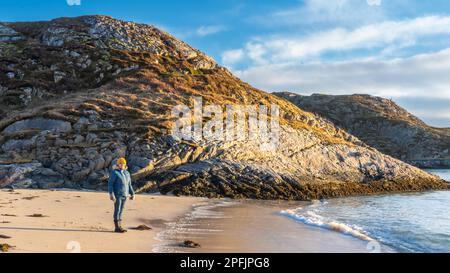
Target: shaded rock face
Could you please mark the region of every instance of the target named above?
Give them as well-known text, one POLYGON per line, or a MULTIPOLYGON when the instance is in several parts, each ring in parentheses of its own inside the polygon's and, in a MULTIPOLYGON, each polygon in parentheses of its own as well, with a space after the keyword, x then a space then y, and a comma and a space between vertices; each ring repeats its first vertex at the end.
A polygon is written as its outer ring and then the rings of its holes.
POLYGON ((6 26, 2 24, 0 24, 0 41, 18 41, 23 39, 23 37, 17 32, 13 29, 6 26))
POLYGON ((4 187, 29 188, 39 188, 43 189, 54 188, 60 187, 64 185, 64 177, 60 174, 50 169, 45 168, 39 163, 28 163, 25 164, 0 165, 0 187, 4 187))
POLYGON ((419 167, 428 168, 450 168, 450 128, 432 128, 390 100, 382 98, 365 95, 339 96, 321 95, 303 96, 287 92, 274 94, 290 101, 305 110, 317 113, 330 120, 338 126, 343 128, 369 145, 385 153, 419 167))
POLYGON ((103 16, 89 16, 74 18, 61 18, 49 22, 27 23, 9 23, 9 27, 24 37, 22 41, 0 42, 0 91, 1 118, 0 123, 0 186, 43 188, 53 187, 105 189, 110 171, 119 157, 127 157, 136 189, 140 192, 160 191, 166 193, 213 197, 307 200, 306 199, 386 192, 446 188, 447 184, 436 177, 370 148, 357 138, 319 116, 306 112, 287 101, 257 89, 241 81, 202 53, 154 27, 116 20, 103 16), (240 141, 190 142, 173 138, 169 133, 174 120, 171 116, 172 107, 181 104, 192 106, 194 96, 202 96, 205 104, 232 105, 278 105, 282 111, 280 118, 281 131, 279 148, 270 153, 262 151, 258 142, 247 140, 240 141))

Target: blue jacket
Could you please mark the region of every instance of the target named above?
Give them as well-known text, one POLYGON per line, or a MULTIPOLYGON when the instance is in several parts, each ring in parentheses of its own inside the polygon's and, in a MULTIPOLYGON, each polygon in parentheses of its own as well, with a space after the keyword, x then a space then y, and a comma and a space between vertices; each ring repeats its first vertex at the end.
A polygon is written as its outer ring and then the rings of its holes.
POLYGON ((123 171, 115 169, 111 173, 110 177, 108 181, 108 190, 109 194, 113 194, 114 193, 115 198, 123 197, 127 197, 130 195, 134 196, 134 192, 131 181, 131 177, 130 173, 126 170, 123 170, 123 171))

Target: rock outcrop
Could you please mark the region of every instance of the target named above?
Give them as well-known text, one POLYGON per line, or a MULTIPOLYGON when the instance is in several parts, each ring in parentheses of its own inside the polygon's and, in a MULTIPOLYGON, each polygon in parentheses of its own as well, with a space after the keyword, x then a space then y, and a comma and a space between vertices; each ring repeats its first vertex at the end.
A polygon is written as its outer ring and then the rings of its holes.
POLYGON ((62 18, 48 22, 10 23, 6 25, 24 38, 20 41, 5 41, 0 43, 0 186, 14 186, 38 188, 57 187, 105 189, 109 172, 118 157, 127 156, 136 188, 140 192, 159 191, 163 193, 215 197, 308 200, 306 199, 397 191, 412 191, 448 188, 447 184, 439 178, 379 152, 320 116, 304 111, 287 101, 257 89, 241 81, 206 55, 154 27, 116 20, 105 16, 87 16, 75 18, 62 18), (281 110, 280 146, 270 152, 261 151, 258 141, 184 141, 172 136, 170 132, 174 119, 170 114, 174 106, 182 104, 192 107, 194 97, 202 96, 204 104, 231 105, 278 105, 281 110))
POLYGON ((326 95, 320 95, 304 96, 287 92, 274 94, 290 101, 305 110, 316 113, 328 119, 338 126, 346 130, 366 143, 384 153, 422 168, 450 168, 450 128, 436 128, 429 126, 419 119, 400 107, 391 100, 367 95, 344 95, 340 96, 326 95))
POLYGON ((18 41, 23 39, 22 35, 21 35, 13 29, 8 27, 8 26, 1 24, 0 25, 0 41, 18 41))

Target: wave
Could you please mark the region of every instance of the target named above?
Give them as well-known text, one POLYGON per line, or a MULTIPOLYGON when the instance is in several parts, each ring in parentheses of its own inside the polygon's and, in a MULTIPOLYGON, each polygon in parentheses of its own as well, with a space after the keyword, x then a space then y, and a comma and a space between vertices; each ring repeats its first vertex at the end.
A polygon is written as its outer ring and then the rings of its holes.
POLYGON ((227 199, 223 200, 206 200, 203 202, 193 205, 191 211, 190 211, 182 217, 166 224, 166 228, 156 234, 155 239, 161 243, 159 244, 155 244, 153 248, 153 252, 158 253, 172 253, 183 252, 184 250, 179 248, 178 244, 187 238, 200 235, 223 232, 224 230, 203 228, 199 228, 198 224, 198 220, 207 219, 218 219, 229 218, 222 212, 217 210, 217 209, 236 205, 238 202, 227 199))
MULTIPOLYGON (((281 214, 290 218, 308 225, 318 227, 337 232, 342 233, 366 241, 374 241, 376 240, 370 237, 360 228, 356 226, 353 226, 338 222, 333 220, 329 220, 321 216, 310 210, 309 211, 307 206, 306 208, 289 209, 281 211, 281 214)), ((317 204, 312 204, 313 207, 317 206, 317 204)))

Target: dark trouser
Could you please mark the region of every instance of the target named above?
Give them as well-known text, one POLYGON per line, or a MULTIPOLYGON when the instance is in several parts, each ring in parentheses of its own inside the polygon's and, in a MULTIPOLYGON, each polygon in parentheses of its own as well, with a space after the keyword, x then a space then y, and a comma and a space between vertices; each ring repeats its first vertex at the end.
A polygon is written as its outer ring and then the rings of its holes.
POLYGON ((122 219, 122 212, 123 212, 126 201, 126 197, 118 197, 115 202, 114 205, 114 221, 121 221, 122 219))

